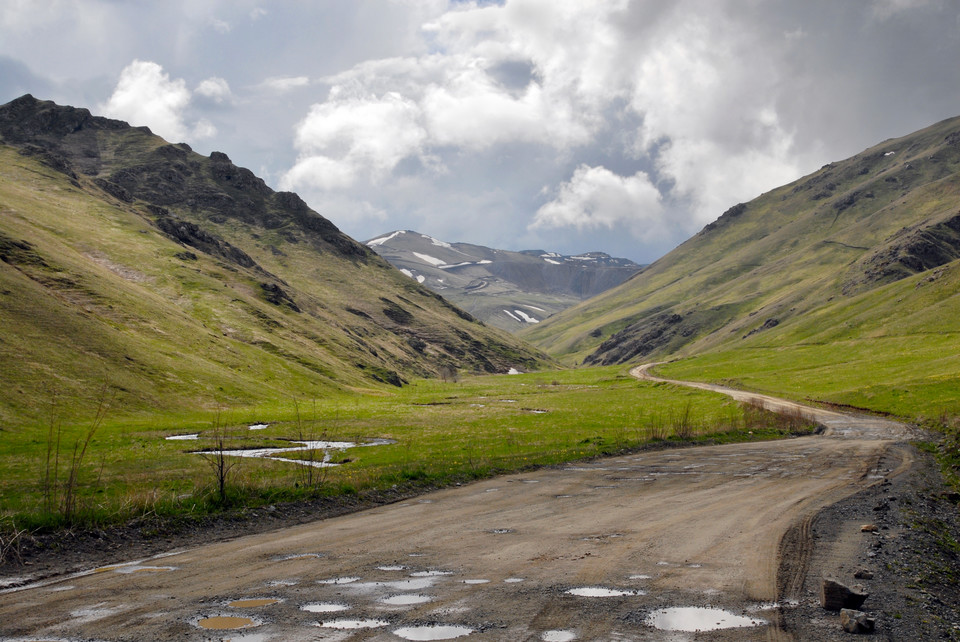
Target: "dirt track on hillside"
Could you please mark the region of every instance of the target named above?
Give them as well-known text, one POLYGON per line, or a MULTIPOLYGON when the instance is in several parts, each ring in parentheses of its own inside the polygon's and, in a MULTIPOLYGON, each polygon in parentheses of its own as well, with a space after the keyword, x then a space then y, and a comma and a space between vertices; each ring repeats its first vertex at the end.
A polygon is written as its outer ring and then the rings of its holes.
MULTIPOLYGON (((783 608, 770 605, 777 600, 810 600, 802 591, 811 538, 804 530, 817 511, 910 468, 910 450, 894 446, 911 435, 904 425, 799 406, 794 409, 817 419, 829 429, 823 436, 762 443, 713 446, 642 453, 489 480, 354 514, 215 544, 0 594, 0 635, 15 639, 180 640, 199 639, 270 640, 399 640, 397 629, 428 624, 459 625, 473 630, 467 640, 637 640, 688 639, 689 634, 666 634, 647 624, 649 613, 668 606, 710 606, 765 620, 769 625, 714 632, 708 640, 800 639, 784 627, 783 608), (202 619, 217 616, 249 617, 256 626, 233 633, 201 629, 202 619), (341 619, 382 621, 377 628, 342 630, 315 625, 341 619), (622 590, 618 597, 584 597, 567 591, 584 587, 622 590), (349 608, 339 613, 307 612, 301 606, 332 602, 349 608), (266 606, 229 607, 230 600, 272 598, 280 601, 266 606), (414 595, 425 596, 422 604, 398 605, 414 595)), ((789 403, 748 394, 746 398, 768 404, 789 403)), ((862 535, 850 532, 850 546, 862 535)))

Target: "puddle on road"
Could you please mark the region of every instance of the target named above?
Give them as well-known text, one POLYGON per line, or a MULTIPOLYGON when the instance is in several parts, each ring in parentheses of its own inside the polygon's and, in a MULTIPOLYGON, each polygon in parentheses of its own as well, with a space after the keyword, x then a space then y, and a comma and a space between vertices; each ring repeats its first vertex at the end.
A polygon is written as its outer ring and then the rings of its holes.
POLYGON ((379 601, 384 604, 394 606, 407 606, 418 605, 430 602, 435 598, 431 596, 419 594, 413 595, 396 595, 383 598, 379 601))
POLYGON ((254 608, 266 606, 278 603, 282 600, 278 598, 254 598, 250 599, 241 599, 228 602, 227 606, 234 608, 254 608))
POLYGON ((425 626, 403 627, 393 631, 394 634, 403 639, 413 641, 431 641, 455 639, 469 635, 473 632, 473 629, 464 626, 450 625, 427 625, 425 626))
POLYGON ((726 629, 762 626, 769 623, 765 620, 735 614, 721 609, 698 607, 675 607, 657 610, 650 613, 645 620, 646 624, 656 629, 666 631, 687 632, 710 631, 726 629))
POLYGON ((571 642, 577 638, 576 634, 570 631, 560 630, 545 631, 541 636, 541 640, 544 642, 571 642))
POLYGON ((410 574, 411 577, 431 577, 448 576, 454 574, 448 571, 434 570, 429 570, 427 571, 421 571, 415 572, 410 574))
POLYGON ((647 580, 652 579, 652 576, 651 576, 647 574, 635 574, 637 575, 633 575, 629 576, 629 579, 634 580, 647 580))
POLYGON ((272 558, 271 562, 272 561, 284 561, 297 560, 311 558, 319 559, 324 557, 324 555, 319 553, 296 553, 272 558))
POLYGON ((198 621, 197 625, 201 628, 212 630, 233 630, 253 627, 258 625, 259 623, 248 617, 222 616, 216 616, 214 617, 204 618, 198 621))
POLYGON ((388 565, 386 566, 381 566, 377 567, 377 570, 386 571, 402 571, 407 569, 407 567, 402 565, 388 565))
POLYGON ((491 533, 496 534, 507 534, 515 532, 514 529, 506 528, 498 528, 490 531, 491 533))
POLYGON ((512 577, 503 580, 505 584, 506 583, 519 583, 524 581, 524 578, 512 577))
POLYGON ((371 619, 357 620, 344 619, 340 620, 336 620, 315 624, 323 628, 330 628, 342 630, 347 630, 377 628, 387 626, 388 622, 381 620, 371 619))
POLYGON ((471 585, 477 585, 489 583, 491 581, 488 579, 468 579, 463 581, 464 584, 471 585))
POLYGON ((310 604, 307 604, 300 607, 301 610, 313 613, 327 613, 340 612, 351 609, 348 605, 337 603, 314 603, 310 604))
POLYGON ((567 590, 566 593, 572 595, 583 597, 615 597, 645 595, 645 592, 640 591, 613 589, 598 587, 582 587, 567 590))
POLYGON ((358 581, 361 579, 358 577, 340 577, 338 578, 334 578, 322 580, 318 580, 316 584, 331 585, 335 585, 350 584, 358 581))

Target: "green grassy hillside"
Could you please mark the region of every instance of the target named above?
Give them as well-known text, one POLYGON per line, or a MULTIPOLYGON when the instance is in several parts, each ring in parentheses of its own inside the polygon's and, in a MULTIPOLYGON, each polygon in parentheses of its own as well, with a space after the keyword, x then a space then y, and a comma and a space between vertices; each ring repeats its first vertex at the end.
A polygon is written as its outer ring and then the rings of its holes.
MULTIPOLYGON (((824 310, 845 301, 855 306, 859 296, 902 278, 946 264, 960 255, 960 121, 953 118, 906 137, 884 142, 848 160, 829 164, 813 174, 733 208, 688 241, 622 285, 525 331, 520 335, 568 363, 618 363, 733 349, 764 337, 781 325, 808 319, 817 327, 834 324, 824 310)), ((916 322, 921 326, 939 322, 932 309, 916 322)))
POLYGON ((878 288, 857 296, 832 301, 811 313, 787 321, 770 330, 724 348, 658 367, 659 374, 675 378, 721 382, 738 387, 801 399, 854 406, 929 423, 945 424, 944 417, 960 416, 960 260, 878 288))
POLYGON ((105 386, 114 412, 131 415, 257 404, 282 398, 322 396, 338 390, 376 390, 414 377, 435 376, 444 368, 479 373, 535 368, 549 359, 503 332, 485 326, 407 278, 310 209, 294 194, 273 192, 262 181, 218 152, 206 157, 121 122, 92 117, 88 112, 39 101, 27 96, 0 108, 0 358, 0 425, 5 431, 47 420, 55 403, 60 420, 70 422, 92 415, 105 386))

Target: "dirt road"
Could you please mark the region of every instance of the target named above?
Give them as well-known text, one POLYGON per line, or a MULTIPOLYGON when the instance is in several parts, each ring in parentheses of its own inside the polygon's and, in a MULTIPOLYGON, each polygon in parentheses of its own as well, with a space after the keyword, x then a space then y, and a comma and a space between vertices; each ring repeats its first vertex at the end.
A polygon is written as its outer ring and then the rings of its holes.
POLYGON ((893 422, 857 418, 810 408, 801 408, 829 427, 828 435, 773 442, 692 448, 644 453, 494 479, 347 516, 201 547, 0 594, 0 637, 11 639, 182 640, 435 640, 459 635, 468 640, 689 640, 692 633, 668 633, 653 626, 710 628, 725 615, 711 612, 703 623, 694 622, 693 613, 670 624, 660 610, 672 607, 712 607, 749 620, 724 622, 754 626, 719 630, 697 640, 794 639, 782 626, 782 610, 772 602, 797 598, 804 574, 805 538, 796 536, 799 527, 819 510, 906 468, 910 463, 893 444, 907 435, 907 428, 893 422), (227 631, 203 627, 243 624, 248 628, 227 631), (781 547, 791 563, 781 566, 781 547))

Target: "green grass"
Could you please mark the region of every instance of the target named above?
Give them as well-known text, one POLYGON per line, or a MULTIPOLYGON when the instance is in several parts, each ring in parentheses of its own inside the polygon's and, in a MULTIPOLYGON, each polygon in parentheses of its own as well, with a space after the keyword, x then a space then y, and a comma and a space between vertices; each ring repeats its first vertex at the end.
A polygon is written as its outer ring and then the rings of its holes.
MULTIPOLYGON (((227 480, 226 505, 254 505, 326 495, 340 495, 402 487, 427 488, 635 449, 656 442, 732 441, 781 437, 793 430, 768 415, 759 415, 720 395, 663 384, 639 383, 617 367, 534 374, 468 377, 455 384, 421 379, 398 391, 376 395, 341 395, 315 399, 288 399, 256 406, 117 419, 109 414, 94 436, 79 471, 75 522, 89 526, 120 522, 148 512, 167 516, 215 511, 223 508, 215 490, 215 476, 207 460, 187 451, 212 448, 218 427, 223 428, 227 449, 285 444, 284 439, 319 439, 361 441, 378 438, 395 440, 391 445, 352 448, 336 455, 337 461, 350 460, 341 466, 314 471, 313 480, 304 466, 258 459, 240 458, 227 480), (167 441, 167 435, 200 432, 198 441, 167 441), (259 422, 271 424, 267 430, 249 431, 248 425, 259 422)), ((62 507, 63 484, 74 445, 83 439, 90 424, 60 424, 53 408, 51 422, 0 431, 0 522, 30 529, 64 526, 62 507), (49 435, 60 429, 59 485, 46 487, 49 435)))
POLYGON ((938 422, 941 416, 960 415, 960 296, 960 261, 933 271, 899 281, 864 294, 832 302, 816 311, 740 341, 737 346, 706 353, 658 367, 658 373, 670 378, 717 382, 797 399, 849 405, 924 423, 938 422))

